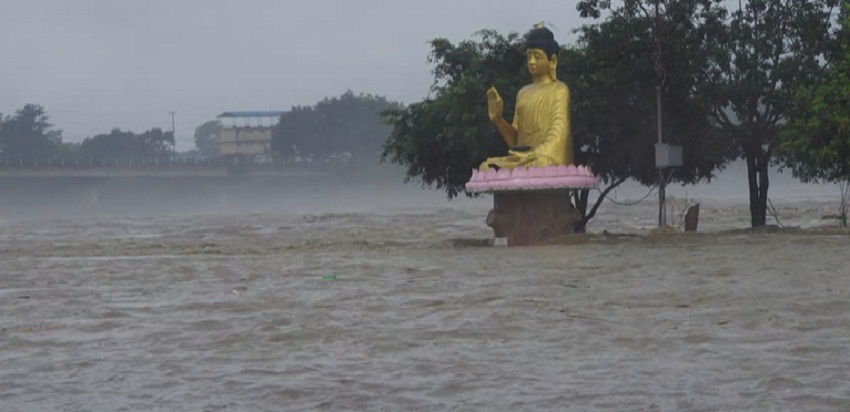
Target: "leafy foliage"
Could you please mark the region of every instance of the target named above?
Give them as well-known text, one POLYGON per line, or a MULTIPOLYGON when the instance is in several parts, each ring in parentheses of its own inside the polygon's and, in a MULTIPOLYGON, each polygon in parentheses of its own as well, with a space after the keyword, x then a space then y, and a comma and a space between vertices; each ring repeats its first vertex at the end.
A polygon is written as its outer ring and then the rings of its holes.
POLYGON ((792 170, 795 176, 805 182, 821 180, 831 182, 850 181, 850 45, 848 33, 850 29, 850 18, 844 18, 843 23, 843 49, 816 86, 802 88, 797 92, 794 107, 789 117, 788 126, 782 134, 782 154, 786 163, 792 170))
POLYGON ((486 102, 486 90, 494 85, 505 99, 505 114, 513 114, 515 105, 514 95, 529 80, 525 66, 525 42, 516 34, 503 36, 493 31, 481 31, 479 42, 467 41, 454 45, 444 38, 431 41, 432 51, 428 60, 436 65, 433 71, 435 78, 432 88, 434 96, 401 109, 385 112, 385 120, 393 128, 384 146, 383 158, 407 167, 407 180, 418 178, 424 185, 434 185, 445 190, 450 198, 462 191, 472 168, 476 168, 485 158, 504 154, 506 150, 504 142, 489 120, 486 102))
POLYGON ((195 146, 202 155, 212 157, 217 156, 219 152, 219 147, 217 137, 222 126, 220 121, 216 120, 212 120, 204 123, 195 129, 194 136, 195 146))
POLYGON ((95 159, 112 158, 155 157, 167 155, 174 143, 172 132, 164 132, 158 128, 154 128, 137 135, 130 131, 122 131, 116 128, 108 134, 102 134, 87 138, 80 144, 80 151, 82 155, 95 159))
POLYGON ((651 21, 644 18, 615 14, 602 23, 583 27, 578 47, 570 50, 562 60, 566 63, 564 75, 573 87, 574 134, 580 147, 578 162, 592 165, 595 171, 608 183, 632 177, 644 185, 654 185, 658 180, 654 151, 658 136, 656 87, 661 87, 663 142, 683 146, 684 166, 672 170, 673 181, 690 184, 713 177, 713 171, 722 166, 734 154, 728 147, 728 142, 710 122, 706 115, 707 105, 694 91, 697 86, 695 74, 706 64, 705 56, 699 52, 699 44, 704 35, 701 28, 691 22, 695 15, 714 12, 699 9, 699 3, 682 1, 672 17, 682 24, 666 26, 666 35, 671 40, 662 43, 660 65, 665 68, 663 77, 659 80, 651 21))
POLYGON ((282 114, 280 120, 273 133, 272 150, 288 157, 298 154, 303 156, 312 155, 324 157, 336 152, 349 152, 357 159, 376 159, 376 154, 389 132, 389 127, 380 122, 380 115, 383 111, 395 108, 400 106, 383 97, 366 94, 355 95, 352 91, 348 91, 339 97, 327 98, 311 107, 293 107, 291 111, 282 114))
POLYGON ((790 167, 794 175, 805 182, 814 181, 839 182, 841 200, 837 217, 844 227, 848 226, 848 211, 850 211, 850 5, 845 5, 840 29, 837 36, 842 47, 837 53, 832 64, 816 86, 802 88, 798 90, 793 108, 787 126, 781 135, 781 154, 786 165, 790 167))
MULTIPOLYGON (((673 2, 665 1, 657 3, 653 0, 622 0, 616 8, 611 1, 588 0, 579 2, 578 8, 583 16, 599 17, 601 10, 609 10, 612 15, 657 22, 656 31, 664 43, 681 41, 674 32, 683 25, 695 28, 691 45, 700 56, 701 66, 690 73, 697 79, 695 90, 710 110, 707 114, 733 141, 738 154, 747 160, 752 226, 765 225, 769 184, 768 167, 775 157, 779 142, 779 135, 790 112, 796 90, 812 84, 822 72, 835 48, 835 40, 830 31, 837 0, 751 0, 739 2, 740 8, 727 13, 721 0, 685 0, 673 2), (691 8, 695 13, 680 13, 683 8, 691 8), (660 3, 657 20, 653 7, 660 3)), ((664 61, 664 74, 668 77, 680 69, 664 61)))
POLYGON ((18 111, 15 116, 8 116, 4 119, 0 115, 0 156, 12 158, 40 159, 49 157, 53 154, 54 146, 61 142, 61 131, 52 129, 52 125, 48 123, 49 117, 43 106, 35 104, 28 104, 18 111))
POLYGON ((837 2, 830 0, 801 1, 797 0, 750 0, 743 7, 731 13, 731 18, 720 34, 725 41, 717 41, 713 50, 713 63, 707 72, 704 91, 713 104, 713 117, 736 142, 747 163, 750 200, 751 223, 754 227, 766 224, 767 201, 769 185, 768 165, 780 161, 776 156, 779 145, 779 136, 791 111, 795 93, 798 89, 812 85, 821 74, 832 45, 830 34, 831 9, 837 2))

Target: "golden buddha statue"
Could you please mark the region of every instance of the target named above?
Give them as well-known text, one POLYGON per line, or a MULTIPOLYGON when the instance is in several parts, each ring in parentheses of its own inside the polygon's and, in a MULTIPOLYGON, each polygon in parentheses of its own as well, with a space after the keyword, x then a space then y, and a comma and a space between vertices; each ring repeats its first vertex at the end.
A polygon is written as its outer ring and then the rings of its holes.
POLYGON ((556 78, 556 71, 560 47, 554 39, 554 34, 540 23, 529 33, 526 52, 528 69, 532 77, 532 83, 525 86, 518 92, 513 123, 509 123, 503 118, 504 106, 503 99, 495 88, 491 88, 487 91, 489 116, 509 147, 508 156, 489 158, 479 168, 485 171, 491 167, 504 168, 568 165, 573 163, 572 144, 569 113, 570 93, 567 85, 556 78))

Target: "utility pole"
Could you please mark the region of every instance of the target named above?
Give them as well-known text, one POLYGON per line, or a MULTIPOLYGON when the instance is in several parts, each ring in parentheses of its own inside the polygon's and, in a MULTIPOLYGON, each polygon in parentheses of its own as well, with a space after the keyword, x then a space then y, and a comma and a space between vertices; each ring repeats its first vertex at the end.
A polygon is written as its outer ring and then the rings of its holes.
POLYGON ((659 10, 659 4, 660 0, 655 0, 655 13, 652 31, 655 39, 655 66, 657 79, 656 88, 657 129, 658 139, 655 148, 656 167, 658 168, 659 184, 659 227, 667 225, 666 202, 666 186, 669 179, 672 174, 672 169, 669 174, 665 172, 667 168, 679 167, 683 166, 683 149, 681 145, 671 145, 663 142, 662 125, 662 92, 665 82, 665 75, 662 60, 661 35, 660 25, 661 23, 661 16, 659 10))
MULTIPOLYGON (((655 0, 655 21, 653 25, 653 31, 655 39, 656 52, 656 59, 655 66, 657 78, 656 90, 657 110, 657 126, 658 140, 657 147, 662 147, 663 143, 662 134, 662 109, 661 96, 663 81, 663 69, 661 61, 661 43, 659 27, 660 20, 659 17, 659 0, 655 0)), ((659 180, 659 226, 666 226, 667 222, 666 215, 666 179, 663 166, 658 166, 659 180)))
POLYGON ((175 116, 176 112, 174 111, 170 111, 172 125, 171 129, 173 142, 172 145, 172 151, 176 153, 176 146, 175 125, 175 116))

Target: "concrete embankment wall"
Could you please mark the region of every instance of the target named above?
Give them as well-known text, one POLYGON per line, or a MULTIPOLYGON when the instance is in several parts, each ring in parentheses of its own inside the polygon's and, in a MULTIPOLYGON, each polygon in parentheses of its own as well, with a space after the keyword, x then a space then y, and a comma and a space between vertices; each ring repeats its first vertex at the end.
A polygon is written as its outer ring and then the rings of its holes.
MULTIPOLYGON (((383 167, 372 170, 353 170, 349 173, 323 174, 312 173, 254 174, 238 177, 223 175, 170 175, 148 176, 116 175, 105 176, 89 175, 68 175, 14 176, 0 174, 0 219, 26 219, 78 217, 92 217, 105 215, 150 216, 170 214, 238 214, 259 213, 312 214, 329 213, 372 212, 390 209, 402 209, 442 208, 450 204, 441 190, 424 190, 419 184, 403 184, 403 171, 398 168, 383 167)), ((474 203, 465 198, 452 202, 451 206, 466 206, 491 201, 483 198, 474 203)))
POLYGON ((313 176, 276 176, 272 177, 254 176, 239 177, 219 176, 167 176, 145 177, 107 176, 0 176, 0 218, 25 218, 86 216, 107 214, 119 215, 190 213, 271 212, 288 208, 297 209, 310 208, 310 197, 332 196, 336 192, 347 183, 338 176, 313 176))

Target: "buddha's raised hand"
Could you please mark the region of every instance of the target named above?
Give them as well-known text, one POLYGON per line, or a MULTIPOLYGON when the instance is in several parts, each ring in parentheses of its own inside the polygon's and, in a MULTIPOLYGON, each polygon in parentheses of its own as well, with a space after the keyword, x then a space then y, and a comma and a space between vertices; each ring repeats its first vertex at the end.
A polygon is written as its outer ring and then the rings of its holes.
POLYGON ((504 106, 504 102, 502 98, 494 87, 492 87, 487 91, 488 105, 488 114, 491 121, 495 122, 503 118, 504 106))

